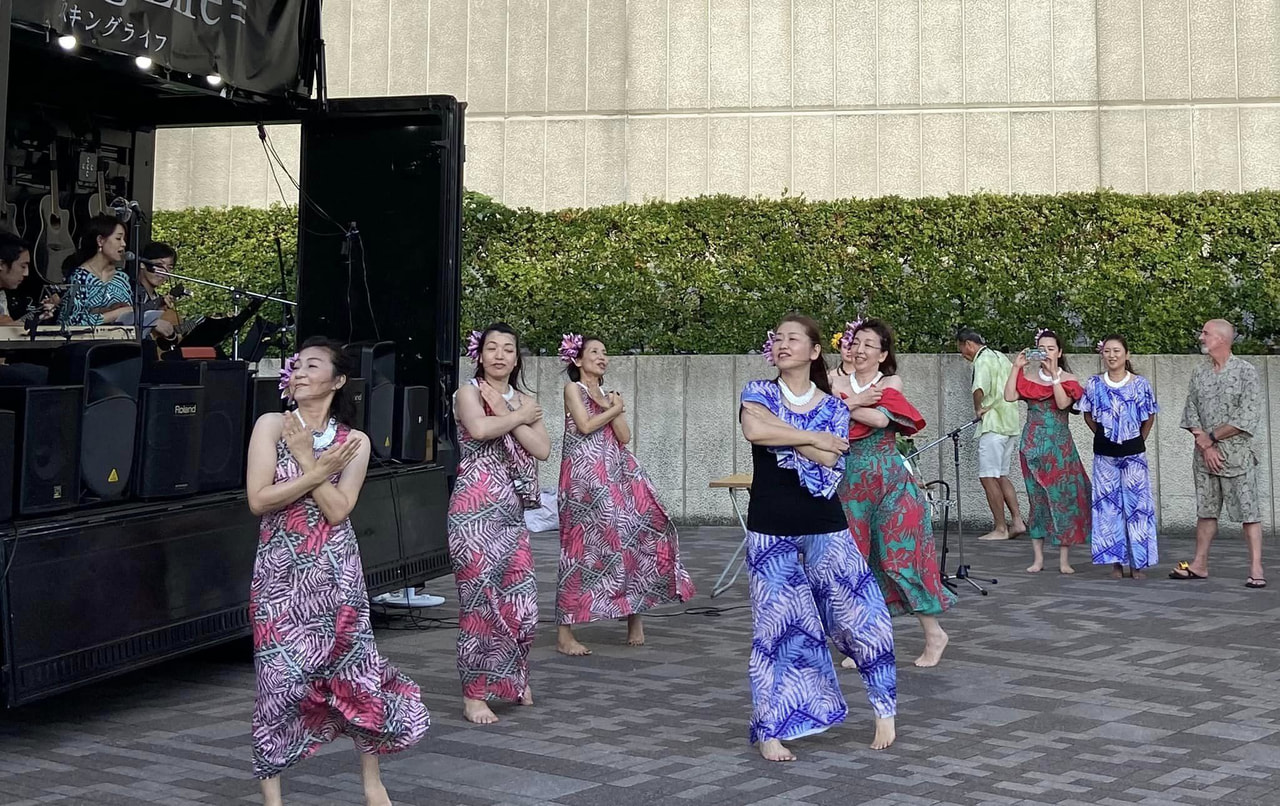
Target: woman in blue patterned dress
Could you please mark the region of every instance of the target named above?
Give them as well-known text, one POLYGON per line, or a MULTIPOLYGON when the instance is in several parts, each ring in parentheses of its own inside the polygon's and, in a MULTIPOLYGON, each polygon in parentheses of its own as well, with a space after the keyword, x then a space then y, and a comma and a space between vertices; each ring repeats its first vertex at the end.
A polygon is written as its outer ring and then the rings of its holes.
POLYGON ((1113 565, 1112 578, 1121 578, 1127 566, 1133 578, 1144 578, 1143 569, 1153 566, 1158 562, 1156 519, 1145 445, 1158 408, 1150 382, 1132 370, 1126 341, 1120 336, 1110 336, 1099 344, 1107 372, 1090 378, 1078 406, 1094 436, 1092 503, 1092 556, 1094 565, 1113 565))
POLYGON ((66 282, 76 290, 64 298, 61 309, 61 322, 74 326, 131 323, 133 314, 131 283, 126 273, 116 268, 124 262, 126 247, 125 226, 112 216, 97 216, 89 221, 80 266, 71 273, 66 282))
POLYGON ((766 358, 780 373, 774 381, 752 381, 743 389, 739 416, 744 437, 751 443, 754 474, 747 520, 747 559, 753 615, 753 637, 749 668, 753 707, 749 737, 767 761, 792 761, 795 757, 782 742, 818 733, 843 720, 848 711, 827 645, 828 636, 859 667, 876 718, 873 750, 888 747, 895 739, 896 679, 892 626, 883 595, 851 535, 835 491, 841 479, 850 418, 847 406, 831 396, 816 323, 808 317, 789 315, 770 336, 765 348, 766 358))

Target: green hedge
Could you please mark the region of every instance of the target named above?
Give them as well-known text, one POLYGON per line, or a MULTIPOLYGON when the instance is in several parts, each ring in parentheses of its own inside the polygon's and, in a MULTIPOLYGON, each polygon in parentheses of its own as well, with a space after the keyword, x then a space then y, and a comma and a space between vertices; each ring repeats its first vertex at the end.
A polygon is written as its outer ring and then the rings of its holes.
MULTIPOLYGON (((178 252, 177 273, 265 294, 277 289, 281 281, 275 238, 278 234, 284 258, 287 289, 284 298, 293 300, 296 295, 297 231, 296 209, 277 204, 265 209, 244 207, 191 209, 176 211, 156 211, 152 223, 152 238, 171 244, 178 252)), ((232 313, 230 295, 223 291, 186 282, 182 284, 195 296, 178 302, 178 309, 184 318, 199 315, 232 313)), ((264 318, 279 322, 280 303, 265 303, 260 313, 264 318)))
MULTIPOLYGON (((932 199, 889 198, 827 202, 706 197, 684 201, 549 212, 510 209, 480 194, 468 193, 464 202, 463 333, 500 318, 519 328, 531 349, 553 352, 563 331, 589 332, 603 337, 614 353, 741 353, 758 348, 765 331, 791 308, 808 312, 833 329, 858 314, 881 316, 896 324, 904 351, 953 350, 953 332, 961 323, 979 327, 993 344, 1007 350, 1028 344, 1035 327, 1054 327, 1084 349, 1110 331, 1127 335, 1134 352, 1186 352, 1195 348, 1195 334, 1206 317, 1225 316, 1240 326, 1243 352, 1267 352, 1278 342, 1280 324, 1280 192, 1136 196, 1102 193, 1049 196, 967 196, 932 199)), ((184 265, 209 277, 242 277, 253 287, 273 287, 277 273, 273 243, 263 229, 291 227, 292 210, 276 207, 269 210, 204 210, 157 214, 156 229, 178 242, 184 265)))

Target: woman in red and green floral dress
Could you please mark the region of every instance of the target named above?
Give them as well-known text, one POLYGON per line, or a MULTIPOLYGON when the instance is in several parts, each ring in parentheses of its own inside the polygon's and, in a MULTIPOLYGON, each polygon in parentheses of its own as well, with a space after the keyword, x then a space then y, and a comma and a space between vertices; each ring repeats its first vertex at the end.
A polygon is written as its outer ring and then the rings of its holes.
POLYGON ((1022 400, 1027 403, 1027 419, 1023 429, 1020 450, 1021 467, 1029 498, 1028 535, 1032 542, 1035 561, 1026 571, 1037 574, 1044 568, 1043 545, 1046 539, 1060 550, 1060 573, 1071 574, 1075 572, 1069 562, 1069 547, 1088 544, 1091 526, 1091 486, 1073 440, 1068 423, 1070 410, 1084 394, 1084 390, 1068 368, 1058 335, 1053 330, 1037 330, 1035 356, 1041 364, 1028 376, 1026 369, 1032 357, 1027 349, 1018 354, 1004 391, 1005 400, 1012 401, 1022 400))
POLYGON ((910 469, 897 448, 897 435, 910 436, 924 427, 924 419, 905 397, 894 354, 894 332, 886 321, 870 319, 849 324, 841 341, 841 351, 852 358, 853 373, 832 375, 833 392, 850 407, 851 423, 844 478, 837 489, 853 538, 874 574, 892 615, 910 613, 918 617, 925 634, 925 647, 914 665, 924 667, 937 666, 949 639, 936 618, 955 603, 955 595, 942 584, 927 505, 910 469))

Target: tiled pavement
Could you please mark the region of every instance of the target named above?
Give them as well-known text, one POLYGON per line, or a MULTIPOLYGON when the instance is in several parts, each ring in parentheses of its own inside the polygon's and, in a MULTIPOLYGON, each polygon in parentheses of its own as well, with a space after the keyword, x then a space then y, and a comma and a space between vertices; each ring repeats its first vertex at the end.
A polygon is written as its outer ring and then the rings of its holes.
MULTIPOLYGON (((384 762, 385 780, 397 804, 624 806, 647 804, 1020 804, 1280 804, 1280 593, 1246 591, 1238 530, 1228 530, 1215 550, 1217 578, 1203 582, 1171 582, 1160 573, 1145 581, 1114 581, 1080 562, 1074 578, 1023 574, 1030 548, 1024 543, 971 546, 970 561, 1001 579, 988 598, 964 592, 958 609, 943 621, 953 640, 941 668, 920 671, 908 664, 921 647, 918 625, 899 620, 899 743, 881 754, 869 750, 871 718, 857 674, 843 672, 853 717, 826 734, 793 743, 802 760, 790 765, 766 765, 746 743, 749 611, 648 619, 646 648, 621 647, 622 625, 604 623, 579 630, 595 654, 572 661, 553 652, 553 626, 543 628, 533 655, 536 707, 502 709, 500 726, 470 727, 460 718, 451 629, 408 630, 404 619, 377 633, 383 652, 422 685, 435 723, 422 745, 384 762)), ((250 804, 257 793, 248 764, 253 672, 245 643, 85 689, 0 716, 0 804, 250 804)), ((356 757, 344 741, 289 772, 284 780, 287 802, 298 804, 361 803, 356 757)), ((745 582, 712 603, 705 596, 735 541, 732 530, 703 528, 683 534, 682 549, 702 593, 693 606, 739 607, 745 603, 745 582)), ((545 615, 553 613, 555 536, 535 537, 545 615)), ((1165 568, 1188 553, 1188 540, 1164 540, 1165 568)), ((449 593, 453 580, 443 578, 434 589, 449 593)))

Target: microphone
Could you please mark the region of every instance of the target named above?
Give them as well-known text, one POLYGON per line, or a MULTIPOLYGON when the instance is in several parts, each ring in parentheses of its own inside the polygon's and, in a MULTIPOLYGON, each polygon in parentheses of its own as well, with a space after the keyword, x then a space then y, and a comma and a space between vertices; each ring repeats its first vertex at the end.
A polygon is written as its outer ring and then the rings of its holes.
POLYGON ((188 291, 183 284, 178 283, 171 288, 169 295, 176 299, 193 297, 192 292, 188 291))
MULTIPOLYGON (((127 251, 124 256, 125 262, 135 261, 140 264, 151 268, 155 268, 159 266, 157 262, 145 259, 140 257, 135 253, 131 251, 127 251)), ((162 269, 156 273, 167 274, 169 272, 163 271, 163 267, 159 267, 162 269)))

